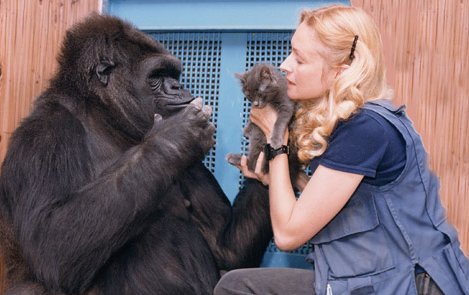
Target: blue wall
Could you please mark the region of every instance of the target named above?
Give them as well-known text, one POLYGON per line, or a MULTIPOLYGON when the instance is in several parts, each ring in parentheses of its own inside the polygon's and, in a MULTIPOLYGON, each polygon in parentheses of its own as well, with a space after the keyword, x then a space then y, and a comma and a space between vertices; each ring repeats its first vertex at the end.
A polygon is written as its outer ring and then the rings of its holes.
POLYGON ((250 31, 255 30, 291 30, 295 28, 300 10, 305 7, 313 8, 335 3, 348 5, 350 1, 312 0, 287 0, 279 1, 257 0, 176 0, 106 0, 105 5, 106 11, 110 14, 117 15, 132 22, 139 28, 143 30, 242 30, 250 31))

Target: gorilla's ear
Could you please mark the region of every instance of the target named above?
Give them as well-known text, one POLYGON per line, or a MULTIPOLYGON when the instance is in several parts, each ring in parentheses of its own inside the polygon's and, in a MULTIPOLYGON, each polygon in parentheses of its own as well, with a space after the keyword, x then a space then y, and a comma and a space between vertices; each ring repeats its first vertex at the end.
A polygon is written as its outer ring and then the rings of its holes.
POLYGON ((110 74, 115 65, 112 61, 102 61, 97 65, 96 69, 96 73, 97 77, 101 83, 105 86, 107 86, 109 79, 110 74))

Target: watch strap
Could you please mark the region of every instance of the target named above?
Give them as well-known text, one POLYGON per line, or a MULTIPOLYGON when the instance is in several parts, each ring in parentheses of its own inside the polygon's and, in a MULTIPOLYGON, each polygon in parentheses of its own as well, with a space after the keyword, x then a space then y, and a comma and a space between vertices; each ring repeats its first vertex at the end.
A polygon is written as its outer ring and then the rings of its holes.
POLYGON ((268 161, 272 160, 273 158, 280 154, 289 154, 289 146, 285 145, 283 145, 280 147, 276 149, 274 149, 269 143, 265 145, 264 150, 265 157, 267 160, 268 161))

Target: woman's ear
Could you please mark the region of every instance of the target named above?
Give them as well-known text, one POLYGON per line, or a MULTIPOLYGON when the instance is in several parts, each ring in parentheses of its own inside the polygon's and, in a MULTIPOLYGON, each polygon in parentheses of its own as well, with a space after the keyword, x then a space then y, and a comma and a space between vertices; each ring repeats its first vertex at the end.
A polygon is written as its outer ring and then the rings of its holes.
POLYGON ((350 65, 346 64, 341 64, 343 65, 338 66, 335 78, 337 78, 342 72, 350 67, 350 65))

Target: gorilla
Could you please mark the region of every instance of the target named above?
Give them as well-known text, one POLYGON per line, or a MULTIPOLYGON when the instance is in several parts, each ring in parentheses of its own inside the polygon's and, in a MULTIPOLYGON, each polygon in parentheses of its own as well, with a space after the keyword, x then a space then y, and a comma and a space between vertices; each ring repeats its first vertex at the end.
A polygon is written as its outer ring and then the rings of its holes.
POLYGON ((178 81, 182 68, 181 62, 155 41, 129 24, 115 17, 94 14, 70 29, 66 34, 58 60, 59 67, 48 88, 36 100, 31 114, 21 123, 12 136, 0 175, 0 205, 3 252, 6 260, 10 294, 210 294, 222 271, 240 267, 258 266, 272 235, 269 214, 267 189, 257 181, 247 181, 232 206, 213 176, 201 161, 213 144, 214 126, 209 122, 210 110, 179 85, 178 81))

